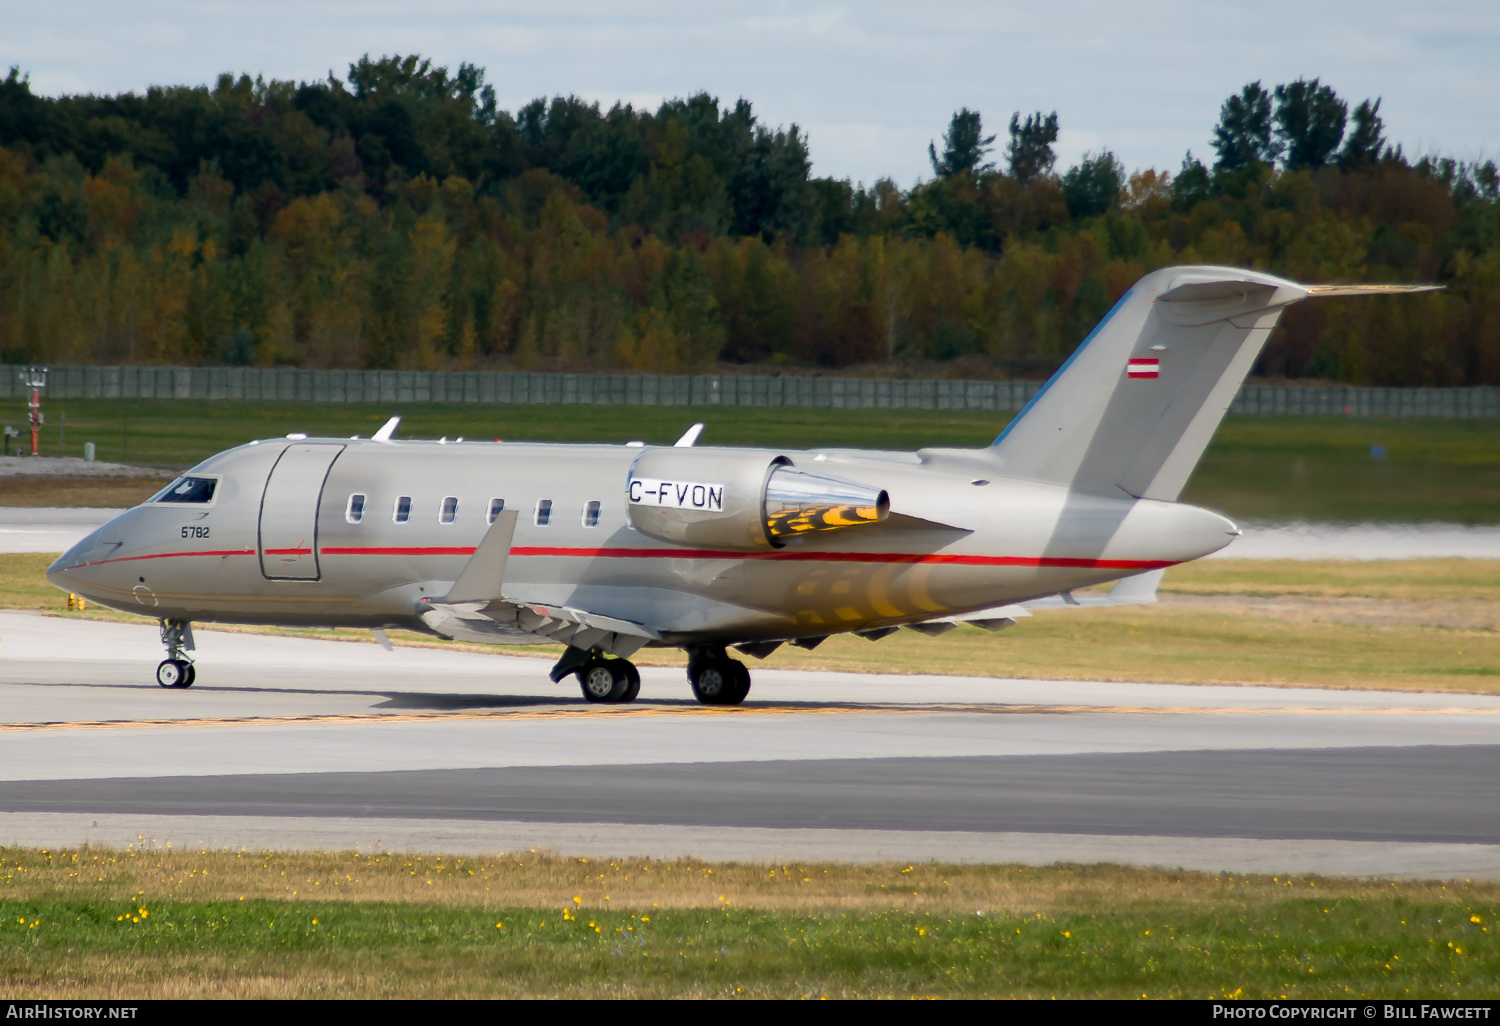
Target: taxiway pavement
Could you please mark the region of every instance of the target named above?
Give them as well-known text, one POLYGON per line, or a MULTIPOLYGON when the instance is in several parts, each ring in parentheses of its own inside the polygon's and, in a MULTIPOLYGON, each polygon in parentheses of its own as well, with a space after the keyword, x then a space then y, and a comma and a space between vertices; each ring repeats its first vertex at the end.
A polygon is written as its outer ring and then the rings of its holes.
POLYGON ((543 847, 571 854, 744 859, 821 858, 1046 862, 1115 861, 1210 870, 1315 872, 1500 879, 1500 698, 1481 696, 793 672, 758 666, 750 702, 736 710, 696 706, 680 669, 644 668, 641 700, 628 707, 587 706, 572 681, 550 684, 545 660, 485 654, 198 630, 198 685, 169 692, 151 682, 160 653, 154 627, 0 611, 0 843, 359 848, 481 852, 543 847))

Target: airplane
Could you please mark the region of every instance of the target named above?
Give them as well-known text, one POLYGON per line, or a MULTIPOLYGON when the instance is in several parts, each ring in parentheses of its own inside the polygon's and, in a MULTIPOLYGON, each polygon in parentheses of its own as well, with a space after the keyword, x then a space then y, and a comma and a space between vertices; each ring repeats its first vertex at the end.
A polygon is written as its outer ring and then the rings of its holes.
POLYGON ((877 640, 905 627, 936 636, 963 621, 996 630, 1011 626, 1030 601, 1072 602, 1074 590, 1151 574, 1220 550, 1240 532, 1229 518, 1176 500, 1284 309, 1309 298, 1410 293, 1437 285, 1304 285, 1252 269, 1181 265, 1149 273, 1131 288, 990 446, 978 449, 928 448, 912 452, 698 446, 699 424, 672 446, 396 440, 396 417, 369 438, 260 438, 212 457, 80 541, 46 571, 52 585, 108 607, 157 618, 166 655, 155 676, 164 689, 193 685, 193 622, 369 629, 387 646, 385 631, 399 628, 466 642, 565 644, 550 679, 574 676, 589 703, 631 703, 641 688, 631 656, 646 646, 683 648, 693 695, 705 705, 737 705, 750 693, 751 673, 730 651, 762 659, 785 643, 810 649, 837 632, 877 640))

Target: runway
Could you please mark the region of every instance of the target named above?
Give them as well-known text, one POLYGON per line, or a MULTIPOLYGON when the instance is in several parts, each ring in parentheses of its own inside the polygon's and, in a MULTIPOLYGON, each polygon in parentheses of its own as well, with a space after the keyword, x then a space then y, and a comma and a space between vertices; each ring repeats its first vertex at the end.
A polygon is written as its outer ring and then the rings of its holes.
POLYGON ((644 668, 641 700, 629 707, 588 707, 571 681, 551 685, 542 659, 240 634, 199 630, 199 683, 189 691, 162 691, 150 679, 160 655, 154 627, 0 612, 0 842, 58 846, 82 843, 386 848, 477 853, 543 847, 569 854, 745 859, 816 858, 1046 862, 1113 861, 1212 870, 1500 878, 1500 697, 796 672, 757 667, 751 700, 739 710, 697 707, 680 669, 644 668))
POLYGON ((108 508, 0 508, 0 553, 61 553, 124 510, 108 508))

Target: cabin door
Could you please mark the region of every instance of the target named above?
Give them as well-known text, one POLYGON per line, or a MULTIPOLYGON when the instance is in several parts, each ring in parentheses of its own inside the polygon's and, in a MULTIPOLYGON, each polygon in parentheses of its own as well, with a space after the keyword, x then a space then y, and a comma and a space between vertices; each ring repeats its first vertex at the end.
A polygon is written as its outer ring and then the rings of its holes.
POLYGON ((259 523, 259 551, 263 574, 267 579, 313 581, 319 578, 317 551, 317 520, 323 486, 333 462, 345 448, 341 444, 290 444, 275 464, 268 478, 261 505, 259 523))

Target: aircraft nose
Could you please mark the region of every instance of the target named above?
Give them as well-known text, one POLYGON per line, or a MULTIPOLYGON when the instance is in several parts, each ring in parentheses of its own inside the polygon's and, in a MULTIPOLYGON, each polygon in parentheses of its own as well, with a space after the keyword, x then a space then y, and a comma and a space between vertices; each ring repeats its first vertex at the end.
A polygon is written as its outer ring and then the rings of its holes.
POLYGON ((96 568, 104 561, 115 555, 122 546, 122 542, 107 540, 114 520, 88 535, 69 549, 49 566, 46 572, 48 582, 61 590, 86 595, 98 572, 96 568))

